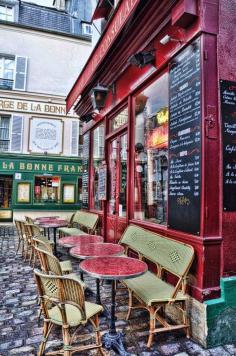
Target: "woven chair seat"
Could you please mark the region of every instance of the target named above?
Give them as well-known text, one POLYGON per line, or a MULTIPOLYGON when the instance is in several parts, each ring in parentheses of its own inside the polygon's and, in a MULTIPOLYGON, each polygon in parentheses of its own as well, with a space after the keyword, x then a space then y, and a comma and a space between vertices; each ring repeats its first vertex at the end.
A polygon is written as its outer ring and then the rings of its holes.
MULTIPOLYGON (((81 324, 82 319, 81 314, 78 308, 72 305, 68 304, 65 305, 65 306, 68 324, 73 327, 73 326, 77 326, 81 324)), ((95 315, 103 310, 103 306, 94 303, 86 302, 85 303, 85 307, 86 315, 87 319, 88 319, 95 315)), ((56 324, 59 325, 63 325, 60 311, 58 307, 59 306, 56 306, 54 307, 48 311, 50 319, 56 324)), ((82 323, 85 323, 84 320, 82 323)))
POLYGON ((65 260, 67 261, 61 261, 60 263, 61 269, 64 275, 65 272, 71 273, 73 270, 71 263, 71 261, 69 260, 65 260))
POLYGON ((69 228, 65 227, 63 228, 59 228, 58 231, 66 235, 82 235, 86 234, 83 230, 76 228, 69 228))
MULTIPOLYGON (((143 302, 149 306, 156 302, 167 302, 172 300, 171 295, 172 297, 175 287, 165 282, 157 277, 156 275, 149 271, 141 276, 123 281, 124 284, 131 290, 140 298, 141 298, 143 302)), ((178 292, 177 296, 176 296, 175 300, 186 300, 188 297, 181 292, 178 292)))

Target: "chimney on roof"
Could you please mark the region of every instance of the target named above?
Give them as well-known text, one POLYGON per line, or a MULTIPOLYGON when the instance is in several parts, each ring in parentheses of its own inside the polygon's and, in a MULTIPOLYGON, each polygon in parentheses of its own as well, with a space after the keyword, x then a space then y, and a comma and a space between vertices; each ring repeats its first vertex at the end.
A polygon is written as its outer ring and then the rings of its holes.
POLYGON ((53 2, 53 6, 58 10, 65 11, 65 0, 54 0, 53 2))

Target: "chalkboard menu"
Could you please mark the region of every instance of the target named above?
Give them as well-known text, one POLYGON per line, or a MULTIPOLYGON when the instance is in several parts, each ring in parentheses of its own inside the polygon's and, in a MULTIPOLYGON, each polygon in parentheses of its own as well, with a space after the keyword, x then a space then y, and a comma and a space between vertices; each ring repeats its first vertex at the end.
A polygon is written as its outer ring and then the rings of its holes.
POLYGON ((90 138, 89 133, 86 133, 83 137, 83 149, 82 172, 82 208, 88 208, 88 204, 89 192, 88 187, 89 189, 89 154, 90 138))
POLYGON ((223 205, 224 211, 236 211, 236 82, 226 81, 220 80, 221 98, 221 105, 222 127, 223 149, 223 205))
POLYGON ((201 84, 200 77, 201 73, 200 62, 200 40, 198 39, 181 52, 170 64, 169 97, 169 175, 168 202, 168 226, 174 229, 194 234, 199 234, 200 228, 200 205, 201 183, 201 84))
POLYGON ((107 167, 105 164, 101 164, 103 165, 100 165, 98 173, 98 199, 101 200, 106 200, 107 198, 107 167))

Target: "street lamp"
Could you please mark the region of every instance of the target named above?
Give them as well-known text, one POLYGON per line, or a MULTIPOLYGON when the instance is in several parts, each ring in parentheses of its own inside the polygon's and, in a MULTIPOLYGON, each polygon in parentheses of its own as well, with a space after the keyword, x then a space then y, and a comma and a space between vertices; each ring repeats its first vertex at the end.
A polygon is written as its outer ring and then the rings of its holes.
POLYGON ((96 86, 91 90, 90 95, 92 103, 93 109, 96 110, 100 111, 101 109, 105 107, 105 103, 109 89, 99 84, 96 85, 98 86, 96 86))

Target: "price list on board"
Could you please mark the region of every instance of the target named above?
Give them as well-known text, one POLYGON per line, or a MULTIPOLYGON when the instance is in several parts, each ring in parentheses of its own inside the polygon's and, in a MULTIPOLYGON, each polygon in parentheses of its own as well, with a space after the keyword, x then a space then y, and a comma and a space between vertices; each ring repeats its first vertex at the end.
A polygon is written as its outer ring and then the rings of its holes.
POLYGON ((201 183, 201 82, 200 78, 201 74, 200 59, 200 41, 196 40, 179 54, 170 64, 169 111, 170 109, 169 128, 169 177, 168 200, 168 226, 174 229, 187 232, 194 234, 199 234, 200 228, 200 205, 201 183))
POLYGON ((89 168, 89 145, 90 147, 89 133, 88 133, 84 135, 83 140, 83 155, 82 166, 83 170, 82 177, 82 208, 88 208, 88 204, 89 192, 88 190, 89 186, 89 176, 88 172, 89 168))
POLYGON ((223 207, 224 211, 236 211, 236 82, 222 80, 220 81, 221 101, 222 133, 223 143, 223 207))

